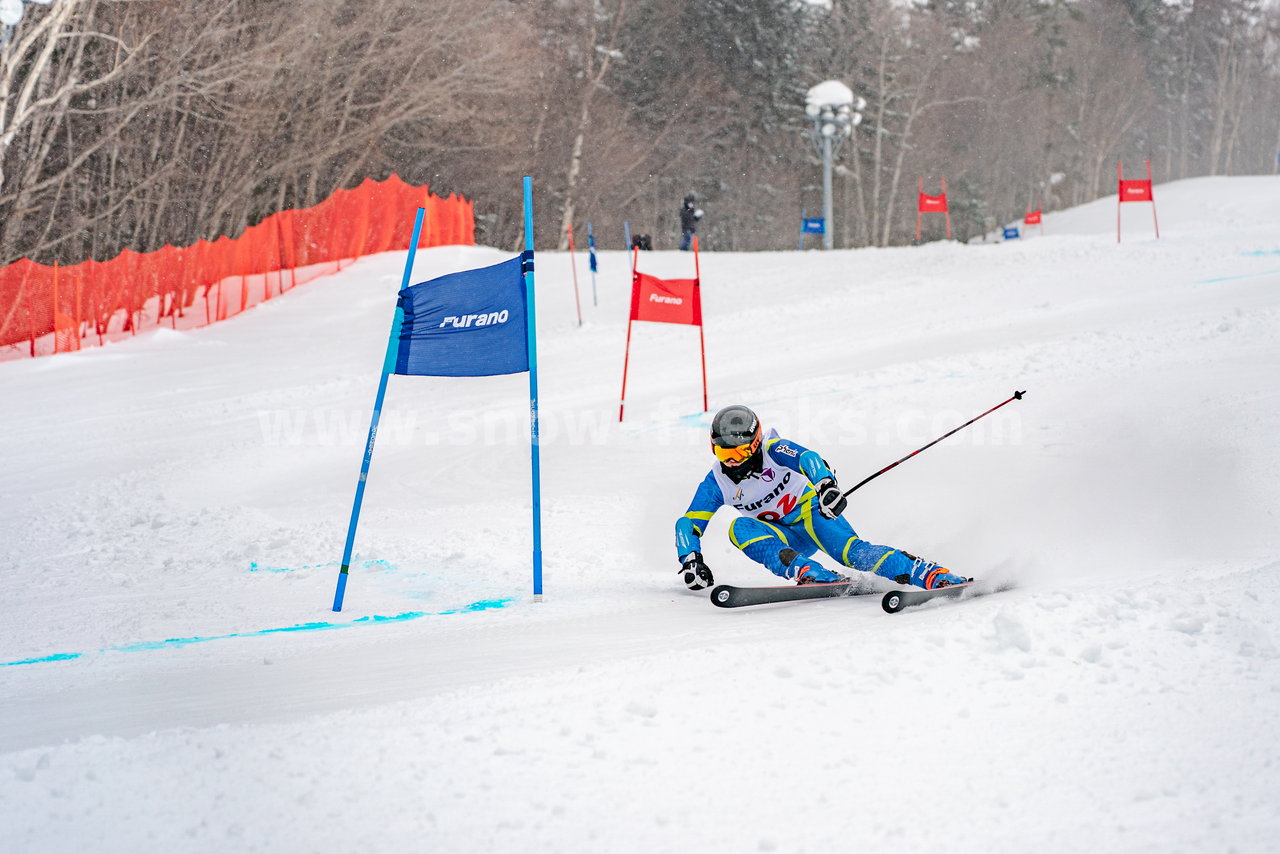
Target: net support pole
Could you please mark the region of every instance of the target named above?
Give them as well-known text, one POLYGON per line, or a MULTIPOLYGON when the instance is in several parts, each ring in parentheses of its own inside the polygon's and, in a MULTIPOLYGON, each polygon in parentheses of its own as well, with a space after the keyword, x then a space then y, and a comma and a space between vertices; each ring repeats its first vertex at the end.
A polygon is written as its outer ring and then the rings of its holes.
POLYGON ((58 281, 58 274, 59 270, 58 261, 55 259, 52 270, 53 316, 53 350, 54 354, 59 353, 58 324, 59 304, 58 281))
POLYGON ((523 192, 525 251, 522 267, 526 290, 526 307, 529 374, 531 459, 533 542, 532 552, 533 598, 534 603, 542 601, 543 588, 540 489, 540 437, 538 399, 538 373, 536 339, 536 315, 532 194, 532 180, 530 176, 523 176, 523 192))
MULTIPOLYGON (((342 608, 352 555, 355 535, 375 442, 378 425, 390 374, 394 372, 398 347, 398 341, 403 319, 403 310, 397 305, 380 377, 351 515, 332 608, 336 612, 340 612, 342 608)), ((414 227, 402 278, 401 291, 409 285, 417 246, 425 211, 419 206, 416 214, 414 227)))

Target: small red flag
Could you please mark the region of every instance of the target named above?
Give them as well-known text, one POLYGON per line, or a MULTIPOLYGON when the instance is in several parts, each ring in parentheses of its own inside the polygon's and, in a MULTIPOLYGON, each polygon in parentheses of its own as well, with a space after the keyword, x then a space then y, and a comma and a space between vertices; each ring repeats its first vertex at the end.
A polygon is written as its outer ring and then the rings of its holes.
POLYGON ((1153 202, 1152 181, 1144 179, 1119 179, 1119 202, 1153 202))
POLYGON ((634 275, 630 320, 684 324, 701 326, 702 322, 698 279, 660 279, 637 271, 634 275))
POLYGON ((919 194, 918 211, 923 213, 926 212, 948 212, 946 193, 935 196, 928 195, 921 192, 919 194))

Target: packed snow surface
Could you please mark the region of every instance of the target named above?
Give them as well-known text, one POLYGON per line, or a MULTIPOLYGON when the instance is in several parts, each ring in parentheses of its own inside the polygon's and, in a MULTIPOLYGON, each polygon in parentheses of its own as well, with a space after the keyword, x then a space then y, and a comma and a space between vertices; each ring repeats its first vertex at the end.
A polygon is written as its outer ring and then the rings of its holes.
MULTIPOLYGON (((1137 852, 1277 850, 1280 827, 1280 177, 1200 179, 1158 186, 1159 240, 1147 205, 1125 205, 1123 243, 1115 241, 1115 197, 1049 216, 1019 240, 840 252, 701 253, 709 407, 745 402, 785 436, 820 451, 848 486, 1024 388, 1027 395, 853 493, 846 515, 862 537, 938 560, 964 575, 1017 582, 1010 592, 885 615, 874 597, 722 611, 678 582, 672 528, 710 464, 695 328, 638 323, 633 331, 625 423, 617 419, 630 284, 630 255, 604 251, 595 283, 578 253, 579 328, 568 254, 539 253, 537 269, 545 599, 533 602, 527 374, 470 380, 392 376, 372 464, 344 611, 330 608, 404 253, 375 256, 208 329, 154 331, 77 353, 0 363, 3 608, 0 635, 0 848, 10 852, 653 851, 1137 852)), ((767 585, 775 579, 732 548, 723 510, 703 538, 718 582, 767 585)), ((419 252, 413 280, 505 260, 498 249, 449 247, 419 252)), ((691 253, 641 252, 642 271, 675 279, 694 274, 691 253)))

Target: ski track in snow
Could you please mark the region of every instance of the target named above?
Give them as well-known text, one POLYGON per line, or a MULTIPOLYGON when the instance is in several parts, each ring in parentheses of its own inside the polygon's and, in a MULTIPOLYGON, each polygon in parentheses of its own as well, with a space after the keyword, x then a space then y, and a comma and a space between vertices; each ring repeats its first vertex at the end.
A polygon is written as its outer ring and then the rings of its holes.
MULTIPOLYGON (((531 599, 526 378, 392 378, 366 494, 345 612, 328 610, 404 254, 376 256, 206 330, 165 330, 59 357, 0 362, 0 396, 11 402, 0 435, 0 547, 9 598, 0 630, 0 848, 17 852, 610 851, 1273 852, 1280 821, 1280 551, 1280 457, 1274 429, 1280 421, 1280 177, 1195 179, 1156 187, 1163 236, 1153 240, 1146 205, 1125 206, 1125 242, 1114 243, 1115 198, 1054 214, 1019 242, 830 252, 702 254, 710 406, 744 401, 783 434, 820 451, 850 485, 1023 387, 1029 395, 856 492, 846 515, 863 537, 939 559, 965 574, 1018 581, 1010 592, 883 615, 875 597, 723 611, 678 586, 670 530, 709 464, 693 331, 642 323, 634 330, 625 424, 615 421, 630 284, 627 253, 603 252, 595 307, 583 253, 577 257, 585 326, 577 328, 567 254, 540 253, 538 265, 546 602, 531 599)), ((704 536, 704 553, 721 583, 769 583, 727 540, 725 511, 704 536)), ((447 247, 420 252, 414 280, 507 258, 495 249, 447 247)), ((689 254, 641 253, 643 271, 676 278, 692 274, 689 254)))

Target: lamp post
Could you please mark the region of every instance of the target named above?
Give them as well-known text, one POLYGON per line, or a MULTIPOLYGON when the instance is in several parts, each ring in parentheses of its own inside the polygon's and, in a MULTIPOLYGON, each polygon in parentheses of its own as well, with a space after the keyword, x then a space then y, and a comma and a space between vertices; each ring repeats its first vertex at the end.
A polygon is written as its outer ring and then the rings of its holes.
POLYGON ((866 108, 866 100, 860 97, 855 98, 849 87, 839 81, 829 80, 818 84, 807 91, 805 109, 812 122, 810 138, 823 164, 823 249, 833 249, 833 229, 832 178, 833 160, 844 140, 852 135, 853 130, 862 120, 861 110, 866 108))

